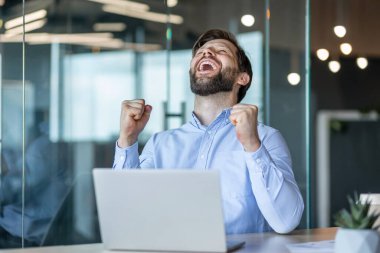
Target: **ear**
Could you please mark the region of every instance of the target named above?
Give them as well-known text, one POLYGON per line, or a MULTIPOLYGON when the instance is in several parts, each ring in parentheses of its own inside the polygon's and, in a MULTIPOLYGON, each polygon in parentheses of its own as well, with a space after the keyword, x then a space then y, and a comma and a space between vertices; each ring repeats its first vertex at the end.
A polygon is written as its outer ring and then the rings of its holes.
POLYGON ((239 74, 237 78, 237 84, 242 85, 240 86, 245 86, 249 83, 250 79, 249 75, 245 72, 243 72, 239 74))

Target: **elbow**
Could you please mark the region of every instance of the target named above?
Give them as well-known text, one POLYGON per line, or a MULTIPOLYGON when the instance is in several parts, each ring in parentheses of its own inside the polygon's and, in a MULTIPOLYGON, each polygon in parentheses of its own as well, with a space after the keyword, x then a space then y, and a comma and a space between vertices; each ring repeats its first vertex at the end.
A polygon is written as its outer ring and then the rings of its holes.
POLYGON ((281 226, 274 227, 273 229, 276 233, 281 234, 287 234, 293 231, 298 225, 298 223, 291 223, 293 224, 288 223, 290 224, 285 224, 281 226))
POLYGON ((293 215, 284 219, 283 220, 281 223, 271 228, 277 233, 282 234, 286 234, 291 232, 296 229, 299 224, 301 220, 304 209, 304 204, 302 200, 301 203, 298 208, 297 207, 293 214, 293 215))

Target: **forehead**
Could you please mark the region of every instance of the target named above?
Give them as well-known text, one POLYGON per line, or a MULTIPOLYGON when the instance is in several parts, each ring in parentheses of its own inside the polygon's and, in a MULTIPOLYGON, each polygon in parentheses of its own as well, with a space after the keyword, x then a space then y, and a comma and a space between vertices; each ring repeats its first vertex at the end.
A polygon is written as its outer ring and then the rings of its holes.
POLYGON ((223 39, 216 39, 207 42, 201 47, 200 48, 200 49, 204 48, 213 47, 220 47, 227 48, 234 52, 238 51, 237 50, 236 46, 231 42, 227 40, 223 39))

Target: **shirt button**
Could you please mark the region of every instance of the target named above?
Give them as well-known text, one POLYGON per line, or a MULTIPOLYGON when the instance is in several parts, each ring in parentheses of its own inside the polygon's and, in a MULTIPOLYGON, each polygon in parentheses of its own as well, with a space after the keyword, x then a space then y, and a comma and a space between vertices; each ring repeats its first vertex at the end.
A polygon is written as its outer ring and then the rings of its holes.
POLYGON ((204 159, 204 155, 201 155, 201 159, 204 159))
POLYGON ((255 160, 257 161, 255 162, 260 163, 261 161, 261 159, 259 158, 255 160))
POLYGON ((123 157, 122 155, 120 158, 121 161, 125 159, 124 155, 123 157))
POLYGON ((208 131, 208 133, 210 136, 213 132, 212 131, 208 131))

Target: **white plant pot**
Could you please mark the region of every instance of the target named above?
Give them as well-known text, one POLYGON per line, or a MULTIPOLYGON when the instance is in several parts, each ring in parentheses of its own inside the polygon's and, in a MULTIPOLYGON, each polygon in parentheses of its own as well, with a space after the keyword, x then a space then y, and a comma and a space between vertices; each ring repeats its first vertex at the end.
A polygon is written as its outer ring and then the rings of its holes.
POLYGON ((351 229, 339 228, 337 234, 335 238, 335 253, 380 253, 380 235, 377 230, 365 229, 351 229))

